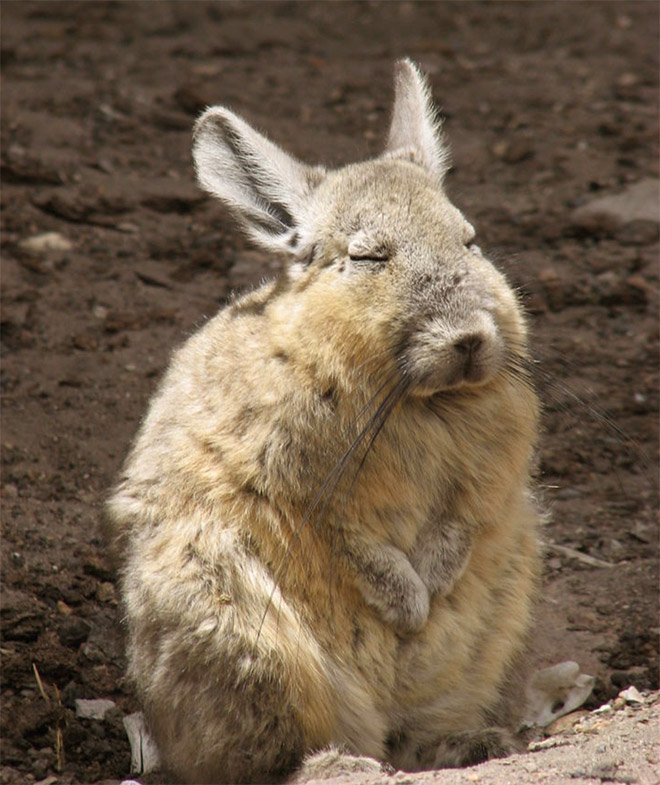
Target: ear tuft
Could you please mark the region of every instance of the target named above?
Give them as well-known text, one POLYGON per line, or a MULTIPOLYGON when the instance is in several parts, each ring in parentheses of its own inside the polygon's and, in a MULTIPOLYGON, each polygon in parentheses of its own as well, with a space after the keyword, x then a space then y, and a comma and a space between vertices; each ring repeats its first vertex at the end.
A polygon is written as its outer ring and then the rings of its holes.
POLYGON ((395 64, 395 93, 390 130, 385 152, 386 156, 411 159, 441 180, 448 168, 448 151, 444 145, 440 128, 440 122, 433 104, 427 80, 415 64, 409 59, 402 59, 395 64))
POLYGON ((290 240, 296 233, 299 237, 306 222, 310 195, 324 177, 324 170, 301 163, 256 131, 240 117, 224 107, 211 107, 202 114, 195 125, 193 141, 193 155, 197 177, 201 186, 228 206, 254 241, 270 250, 290 252, 295 245, 290 240))

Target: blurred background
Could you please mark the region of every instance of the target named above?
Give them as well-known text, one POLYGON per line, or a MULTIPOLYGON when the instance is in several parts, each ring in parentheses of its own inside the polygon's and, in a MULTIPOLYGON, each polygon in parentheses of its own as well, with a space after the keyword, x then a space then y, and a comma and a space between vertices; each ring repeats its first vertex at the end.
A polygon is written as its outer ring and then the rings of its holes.
POLYGON ((511 276, 529 310, 544 414, 538 478, 548 508, 546 574, 533 655, 540 666, 572 658, 598 679, 592 706, 610 698, 624 686, 657 687, 657 506, 658 16, 656 3, 453 2, 3 2, 1 43, 2 287, 2 627, 2 783, 105 782, 129 773, 129 752, 121 717, 136 708, 124 675, 115 574, 104 549, 100 526, 102 502, 173 348, 220 307, 230 293, 276 274, 280 263, 246 246, 225 213, 193 184, 190 127, 207 104, 227 104, 297 156, 338 166, 379 152, 387 129, 394 59, 410 55, 429 75, 453 155, 449 194, 478 229, 477 243, 511 276), (116 704, 103 721, 75 717, 75 699, 110 699, 116 704))

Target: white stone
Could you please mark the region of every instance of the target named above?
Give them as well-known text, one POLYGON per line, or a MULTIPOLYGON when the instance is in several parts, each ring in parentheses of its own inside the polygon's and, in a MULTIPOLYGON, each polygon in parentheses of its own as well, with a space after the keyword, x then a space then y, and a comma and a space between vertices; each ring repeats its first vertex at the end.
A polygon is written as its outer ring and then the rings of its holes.
POLYGON ((123 722, 129 741, 131 749, 131 773, 144 774, 160 768, 160 757, 155 742, 148 732, 142 712, 138 712, 124 717, 123 722))
POLYGON ((62 252, 71 250, 73 247, 73 243, 61 234, 57 232, 46 232, 23 240, 19 243, 19 247, 24 251, 36 255, 46 254, 50 252, 62 252))
POLYGON ((619 693, 618 697, 622 698, 628 703, 644 703, 644 698, 635 686, 630 686, 619 693))
POLYGON ((639 220, 660 222, 660 180, 647 178, 629 186, 620 193, 597 198, 576 209, 573 214, 573 222, 579 225, 589 226, 595 223, 607 223, 616 226, 639 220))
POLYGON ((558 718, 567 714, 580 707, 590 695, 595 682, 595 677, 580 673, 579 665, 572 661, 566 661, 541 670, 533 674, 527 687, 527 703, 522 724, 526 727, 545 727, 558 718))
POLYGON ((117 706, 112 700, 106 699, 77 699, 75 702, 76 716, 80 718, 89 719, 103 720, 108 711, 109 711, 117 706))

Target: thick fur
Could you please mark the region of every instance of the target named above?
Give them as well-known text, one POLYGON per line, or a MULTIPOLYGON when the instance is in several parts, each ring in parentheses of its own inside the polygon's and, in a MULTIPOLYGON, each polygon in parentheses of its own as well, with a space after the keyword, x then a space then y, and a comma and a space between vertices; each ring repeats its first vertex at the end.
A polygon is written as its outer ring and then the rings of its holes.
POLYGON ((330 172, 297 162, 224 107, 207 110, 196 126, 195 155, 200 181, 234 211, 253 240, 290 259, 282 278, 232 302, 177 352, 146 417, 109 506, 112 538, 122 561, 122 589, 126 610, 129 668, 165 764, 176 778, 191 782, 264 782, 284 778, 315 752, 324 767, 340 750, 411 770, 472 762, 510 750, 503 712, 528 630, 539 566, 537 520, 528 478, 537 428, 537 401, 524 372, 526 329, 516 298, 502 275, 471 244, 474 231, 441 189, 446 156, 423 79, 411 62, 398 63, 391 143, 381 158, 330 172))

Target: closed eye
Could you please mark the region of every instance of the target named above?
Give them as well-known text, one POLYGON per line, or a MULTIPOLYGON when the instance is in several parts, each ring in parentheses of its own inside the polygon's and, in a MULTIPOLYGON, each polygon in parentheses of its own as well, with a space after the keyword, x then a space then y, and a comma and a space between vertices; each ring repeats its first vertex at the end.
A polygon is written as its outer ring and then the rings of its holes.
POLYGON ((352 253, 348 255, 352 262, 384 262, 388 260, 388 255, 384 252, 369 252, 367 253, 352 253))
POLYGON ((347 251, 352 262, 373 263, 381 263, 387 261, 390 255, 390 250, 385 242, 364 231, 358 231, 349 241, 347 251))

